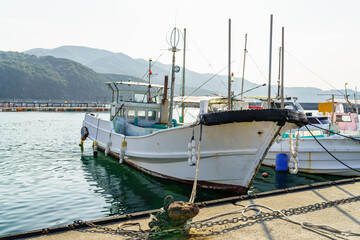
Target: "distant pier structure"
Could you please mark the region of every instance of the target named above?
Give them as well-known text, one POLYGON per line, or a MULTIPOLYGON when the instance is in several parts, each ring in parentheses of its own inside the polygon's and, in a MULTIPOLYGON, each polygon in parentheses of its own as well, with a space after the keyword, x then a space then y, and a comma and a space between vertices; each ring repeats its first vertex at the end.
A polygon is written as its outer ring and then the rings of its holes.
POLYGON ((68 112, 105 112, 110 110, 110 104, 105 101, 101 102, 99 101, 95 102, 77 101, 52 100, 0 100, 0 112, 13 112, 36 111, 62 112, 60 111, 68 112))

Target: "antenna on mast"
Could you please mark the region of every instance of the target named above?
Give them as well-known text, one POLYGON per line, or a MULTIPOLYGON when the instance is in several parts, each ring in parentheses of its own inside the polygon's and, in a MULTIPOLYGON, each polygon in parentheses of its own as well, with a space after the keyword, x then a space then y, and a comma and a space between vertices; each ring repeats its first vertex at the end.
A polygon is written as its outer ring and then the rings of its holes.
POLYGON ((169 117, 168 126, 171 127, 172 127, 173 107, 174 90, 175 80, 175 72, 178 72, 179 68, 175 70, 175 53, 181 50, 176 47, 179 45, 181 38, 182 34, 181 31, 175 27, 174 28, 170 35, 170 37, 168 42, 171 48, 169 50, 173 52, 172 63, 172 70, 171 85, 170 100, 170 104, 169 117))

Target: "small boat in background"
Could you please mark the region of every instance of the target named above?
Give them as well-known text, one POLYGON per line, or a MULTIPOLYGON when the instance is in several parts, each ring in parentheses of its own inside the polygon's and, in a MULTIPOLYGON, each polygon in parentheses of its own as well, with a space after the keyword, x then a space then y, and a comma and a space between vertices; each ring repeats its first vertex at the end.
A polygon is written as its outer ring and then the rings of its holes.
MULTIPOLYGON (((287 161, 291 158, 290 149, 290 135, 295 139, 296 135, 299 135, 299 143, 297 148, 298 170, 300 172, 319 174, 324 174, 344 176, 360 176, 360 138, 359 119, 357 114, 353 113, 346 113, 342 111, 343 107, 338 107, 337 111, 333 113, 334 119, 333 123, 331 116, 328 112, 308 113, 307 117, 310 124, 295 130, 291 130, 275 142, 270 149, 263 162, 263 165, 272 167, 283 166, 277 170, 287 170, 287 161), (328 153, 329 151, 333 156, 328 153)), ((291 101, 287 101, 288 108, 292 108, 300 111, 304 111, 300 105, 296 100, 292 99, 291 101)), ((323 109, 320 105, 319 103, 319 110, 323 109)))

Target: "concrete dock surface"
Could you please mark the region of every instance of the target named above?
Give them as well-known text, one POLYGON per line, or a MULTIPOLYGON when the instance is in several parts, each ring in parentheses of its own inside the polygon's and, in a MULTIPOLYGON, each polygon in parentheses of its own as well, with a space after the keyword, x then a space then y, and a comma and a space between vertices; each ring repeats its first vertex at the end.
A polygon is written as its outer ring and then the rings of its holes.
MULTIPOLYGON (((360 202, 359 198, 355 199, 360 195, 360 181, 348 182, 345 183, 304 189, 304 190, 287 192, 243 200, 239 200, 231 202, 200 207, 200 212, 193 220, 193 222, 228 212, 238 210, 250 204, 260 204, 276 210, 288 209, 306 206, 310 205, 312 209, 303 208, 295 213, 286 216, 295 221, 326 225, 341 230, 350 230, 355 233, 360 233, 360 202), (321 203, 331 201, 344 199, 352 197, 352 201, 345 201, 335 202, 332 206, 320 207, 321 203)), ((170 235, 160 239, 253 239, 269 239, 273 240, 278 239, 360 239, 360 235, 356 236, 348 236, 336 234, 330 231, 320 230, 315 231, 306 229, 300 225, 287 221, 282 218, 270 216, 246 220, 240 211, 233 214, 220 217, 210 220, 209 226, 203 226, 198 229, 190 228, 190 235, 170 235), (222 224, 219 226, 219 220, 229 219, 222 224), (211 222, 216 224, 212 226, 211 222)), ((32 237, 31 239, 47 240, 64 239, 85 239, 138 239, 127 236, 115 235, 109 234, 100 229, 92 228, 81 228, 58 233, 49 234, 38 237, 32 237)), ((150 229, 148 228, 149 217, 138 218, 127 222, 136 222, 140 223, 142 230, 150 229)), ((244 213, 247 217, 259 213, 255 210, 250 210, 244 213)), ((117 222, 105 226, 116 229, 121 222, 117 222)), ((126 230, 138 230, 138 227, 131 227, 126 230)), ((266 209, 262 209, 263 213, 272 212, 266 209)))

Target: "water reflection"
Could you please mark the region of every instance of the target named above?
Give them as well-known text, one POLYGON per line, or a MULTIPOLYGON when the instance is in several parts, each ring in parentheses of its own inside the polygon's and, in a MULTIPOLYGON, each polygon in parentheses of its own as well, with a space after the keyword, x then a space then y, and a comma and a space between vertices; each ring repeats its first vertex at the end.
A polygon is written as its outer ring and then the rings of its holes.
POLYGON ((276 172, 273 168, 261 166, 260 170, 257 174, 253 184, 249 191, 252 193, 256 193, 274 190, 279 189, 289 188, 298 186, 311 184, 319 182, 335 181, 336 180, 344 179, 344 177, 326 175, 314 174, 299 173, 295 175, 291 174, 287 172, 276 172), (261 174, 265 172, 269 174, 267 178, 263 178, 261 174))
MULTIPOLYGON (((109 216, 118 215, 160 208, 163 204, 163 199, 168 195, 173 195, 176 201, 188 201, 191 192, 192 186, 168 180, 153 177, 132 168, 125 164, 119 164, 114 158, 105 156, 101 151, 97 157, 89 156, 82 156, 81 160, 84 172, 86 173, 85 178, 90 184, 96 188, 95 193, 100 194, 105 200, 108 205, 104 210, 109 216)), ((198 189, 196 201, 203 201, 217 199, 232 196, 234 194, 224 193, 202 189, 198 189)))

